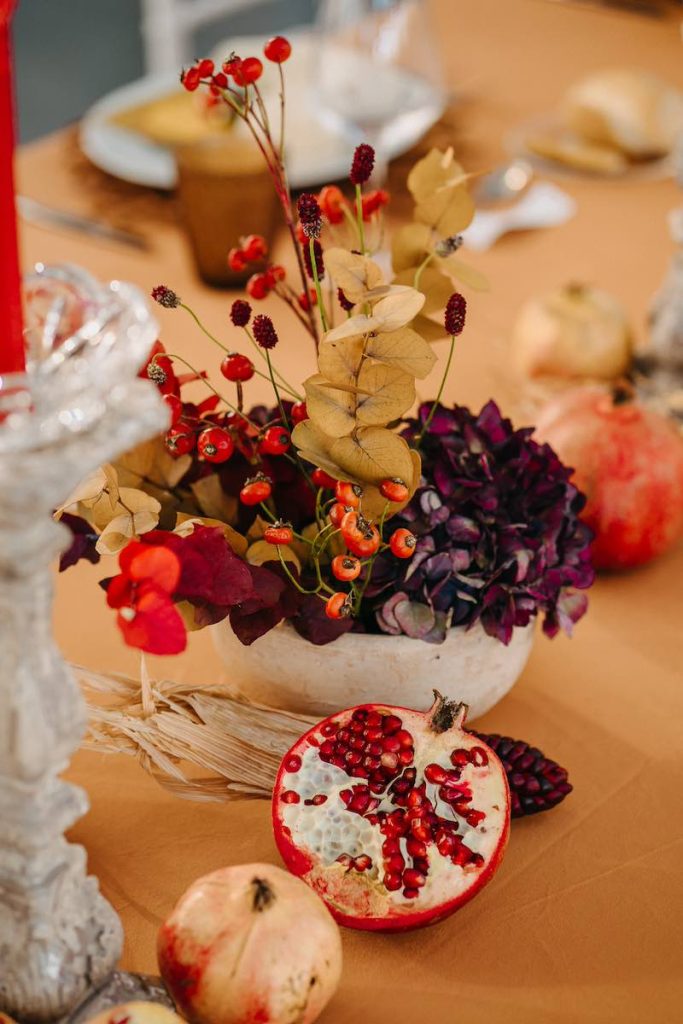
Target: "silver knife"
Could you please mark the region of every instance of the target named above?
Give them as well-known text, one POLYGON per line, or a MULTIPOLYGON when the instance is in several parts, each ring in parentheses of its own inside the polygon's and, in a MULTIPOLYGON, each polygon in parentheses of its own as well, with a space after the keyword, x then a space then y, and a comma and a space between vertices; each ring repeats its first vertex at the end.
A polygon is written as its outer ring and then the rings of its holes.
POLYGON ((144 251, 149 248, 148 243, 142 236, 118 229, 83 216, 51 207, 35 199, 20 195, 17 198, 17 208, 22 218, 29 222, 44 226, 60 228, 78 232, 98 238, 127 245, 144 251))

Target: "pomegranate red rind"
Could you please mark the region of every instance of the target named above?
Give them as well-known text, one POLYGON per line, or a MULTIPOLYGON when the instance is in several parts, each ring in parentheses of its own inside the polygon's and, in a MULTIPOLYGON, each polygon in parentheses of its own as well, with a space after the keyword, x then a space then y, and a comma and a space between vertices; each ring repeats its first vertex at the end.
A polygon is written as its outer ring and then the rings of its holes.
POLYGON ((288 868, 311 886, 324 899, 335 918, 343 925, 366 930, 402 930, 429 924, 446 917, 468 901, 491 879, 501 860, 509 835, 510 799, 506 775, 496 753, 463 728, 466 708, 438 700, 428 713, 380 705, 366 705, 342 711, 317 724, 297 742, 283 759, 273 791, 273 820, 276 843, 288 868))

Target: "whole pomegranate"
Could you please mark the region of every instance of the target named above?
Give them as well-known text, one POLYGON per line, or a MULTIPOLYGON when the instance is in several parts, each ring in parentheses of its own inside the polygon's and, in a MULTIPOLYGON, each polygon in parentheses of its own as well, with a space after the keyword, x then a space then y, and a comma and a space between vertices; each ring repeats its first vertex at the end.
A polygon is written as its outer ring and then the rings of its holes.
MULTIPOLYGON (((182 1019, 171 1010, 161 1004, 144 1001, 134 1001, 108 1008, 90 1019, 86 1024, 183 1024, 182 1019)), ((3 1024, 2 1019, 4 1015, 0 1014, 0 1024, 3 1024)))
POLYGON ((672 423, 657 413, 644 407, 625 389, 606 390, 600 386, 572 389, 552 400, 541 413, 536 430, 538 437, 552 446, 563 461, 574 468, 574 483, 588 498, 581 516, 595 532, 591 553, 595 568, 625 568, 645 563, 671 547, 683 531, 683 438, 672 423))
POLYGON ((512 334, 513 357, 518 368, 527 377, 550 376, 562 378, 592 378, 601 380, 617 378, 628 370, 632 357, 633 340, 625 310, 617 299, 605 291, 586 285, 571 283, 550 293, 527 301, 519 312, 512 334))
POLYGON ((296 743, 282 761, 274 788, 273 815, 276 843, 289 869, 308 883, 326 902, 335 918, 349 927, 372 930, 402 930, 429 924, 447 916, 473 897, 494 874, 503 854, 509 834, 510 798, 505 772, 496 754, 481 739, 463 730, 466 707, 438 698, 428 713, 380 705, 366 705, 339 712, 316 725, 296 743))
POLYGON ((157 950, 161 975, 180 1012, 193 1024, 308 1024, 315 1021, 337 988, 341 972, 342 956, 339 930, 321 900, 299 880, 273 865, 258 863, 225 868, 198 879, 188 889, 159 931, 157 950))

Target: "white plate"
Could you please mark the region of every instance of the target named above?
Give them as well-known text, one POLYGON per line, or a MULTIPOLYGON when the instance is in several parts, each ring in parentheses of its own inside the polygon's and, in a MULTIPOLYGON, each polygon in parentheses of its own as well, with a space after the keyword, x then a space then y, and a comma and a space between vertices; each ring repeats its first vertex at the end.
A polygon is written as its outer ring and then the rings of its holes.
POLYGON ((579 178, 611 180, 659 180, 672 177, 674 172, 674 162, 672 156, 668 155, 641 162, 635 162, 628 165, 621 172, 610 174, 601 171, 575 168, 561 161, 541 156, 527 147, 526 139, 535 134, 553 134, 561 132, 562 124, 558 114, 546 114, 532 118, 517 125, 506 134, 504 144, 507 151, 514 158, 521 157, 529 162, 541 173, 550 173, 563 178, 579 178))
MULTIPOLYGON (((80 125, 80 145, 87 157, 99 168, 126 181, 161 189, 173 189, 177 179, 175 160, 171 151, 138 134, 111 123, 112 116, 166 95, 178 86, 178 74, 172 73, 145 77, 116 90, 95 104, 85 115, 80 125)), ((309 33, 292 36, 293 53, 286 65, 287 115, 286 133, 289 180, 294 189, 314 186, 343 177, 348 173, 353 148, 358 139, 352 140, 333 124, 322 124, 313 106, 321 101, 315 85, 317 60, 315 37, 309 33)), ((443 110, 436 105, 429 116, 401 126, 401 130, 391 134, 387 142, 387 155, 389 159, 409 150, 440 115, 443 110)), ((260 83, 272 123, 279 124, 278 76, 276 67, 264 60, 264 74, 260 83)), ((215 57, 220 62, 233 50, 244 55, 261 53, 263 42, 262 37, 241 37, 216 48, 215 57)), ((372 75, 381 82, 382 68, 376 66, 372 75)))

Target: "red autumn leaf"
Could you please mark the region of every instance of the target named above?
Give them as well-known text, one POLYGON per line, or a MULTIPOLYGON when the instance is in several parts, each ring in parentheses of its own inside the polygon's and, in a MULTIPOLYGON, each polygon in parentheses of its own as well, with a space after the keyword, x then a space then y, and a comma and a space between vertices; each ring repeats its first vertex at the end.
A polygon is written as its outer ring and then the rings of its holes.
POLYGON ((124 569, 123 559, 119 559, 122 569, 134 583, 148 581, 167 594, 172 594, 176 589, 180 579, 181 571, 181 563, 176 553, 164 546, 153 547, 140 543, 137 550, 132 552, 131 556, 126 559, 124 569))
POLYGON ((152 654, 163 655, 177 654, 185 649, 187 641, 186 630, 182 619, 177 609, 168 595, 150 584, 140 584, 136 594, 134 607, 124 608, 117 617, 118 624, 127 644, 152 654))

